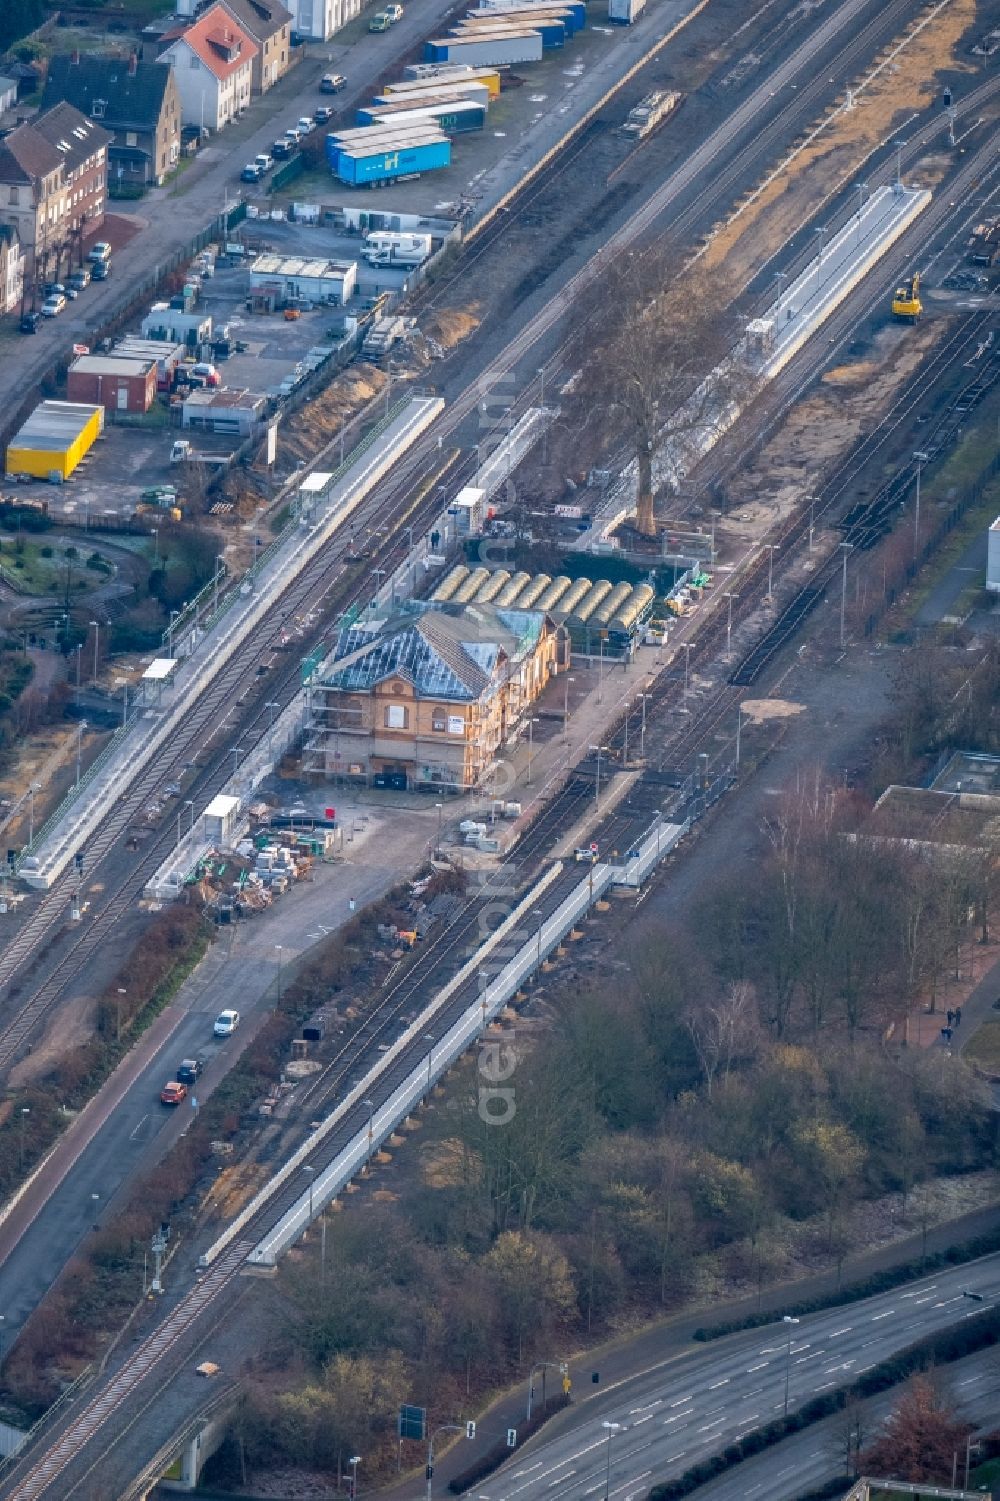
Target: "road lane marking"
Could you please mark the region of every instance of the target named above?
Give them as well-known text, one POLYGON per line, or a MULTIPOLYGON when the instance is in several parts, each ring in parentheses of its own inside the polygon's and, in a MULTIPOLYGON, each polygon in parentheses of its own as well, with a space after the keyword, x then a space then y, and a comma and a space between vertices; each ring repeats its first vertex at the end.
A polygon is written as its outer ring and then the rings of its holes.
POLYGON ((645 1412, 662 1404, 663 1399, 659 1398, 644 1405, 630 1410, 629 1415, 645 1412))
POLYGON ((753 1373, 759 1370, 767 1367, 771 1363, 768 1361, 764 1361, 747 1369, 747 1374, 753 1373))
POLYGON ((724 1415, 715 1419, 711 1422, 703 1426, 698 1429, 699 1432, 705 1432, 722 1424, 726 1420, 724 1415))
POLYGON ((726 1384, 728 1384, 731 1378, 723 1378, 719 1381, 710 1385, 708 1390, 714 1390, 726 1384))
POLYGON ((852 1331, 853 1326, 844 1326, 844 1327, 833 1332, 829 1337, 831 1339, 852 1331))
POLYGON ((669 1425, 692 1415, 693 1411, 693 1408, 688 1408, 683 1412, 679 1413, 672 1417, 663 1420, 665 1425, 669 1425))
POLYGON ((892 1315, 895 1311, 895 1309, 890 1309, 885 1312, 872 1317, 872 1322, 879 1321, 892 1315))
POLYGON ((149 1114, 147 1112, 141 1119, 133 1129, 130 1135, 130 1140, 134 1141, 138 1133, 149 1118, 149 1114))
POLYGON ((670 1408, 675 1408, 683 1405, 693 1400, 693 1394, 689 1394, 670 1404, 670 1408))
POLYGON ((654 1413, 649 1413, 636 1419, 631 1426, 635 1427, 652 1420, 654 1413))
POLYGON ((669 1464, 681 1459, 685 1456, 686 1451, 680 1451, 680 1452, 668 1458, 664 1461, 665 1464, 669 1464))
POLYGON ((549 1482, 548 1488, 562 1484, 564 1480, 578 1472, 574 1469, 566 1472, 564 1476, 555 1478, 549 1482))
POLYGON ((933 1295, 932 1293, 916 1300, 915 1306, 918 1306, 927 1302, 931 1301, 933 1295))
POLYGON ((542 1461, 535 1462, 535 1464, 520 1470, 514 1472, 513 1478, 517 1478, 530 1473, 534 1470, 542 1467, 542 1461))

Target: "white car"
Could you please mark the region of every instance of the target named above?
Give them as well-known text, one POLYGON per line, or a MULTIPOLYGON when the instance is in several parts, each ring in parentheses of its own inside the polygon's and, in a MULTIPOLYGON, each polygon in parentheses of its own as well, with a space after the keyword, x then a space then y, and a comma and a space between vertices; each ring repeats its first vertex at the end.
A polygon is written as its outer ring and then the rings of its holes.
POLYGON ((227 1009, 221 1012, 214 1023, 214 1036, 219 1037, 227 1037, 232 1035, 240 1024, 240 1015, 237 1010, 227 1009))
POLYGON ((315 127, 315 123, 312 118, 303 116, 298 118, 297 125, 298 128, 303 135, 310 133, 315 127))
POLYGON ((47 318, 52 318, 63 312, 68 302, 64 295, 57 293, 47 297, 42 304, 41 309, 42 315, 47 318))

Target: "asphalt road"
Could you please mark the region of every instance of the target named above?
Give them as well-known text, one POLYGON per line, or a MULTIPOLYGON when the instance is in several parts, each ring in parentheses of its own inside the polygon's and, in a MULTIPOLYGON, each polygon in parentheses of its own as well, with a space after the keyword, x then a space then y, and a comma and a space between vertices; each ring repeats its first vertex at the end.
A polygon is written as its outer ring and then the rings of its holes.
MULTIPOLYGON (((206 1069, 193 1095, 205 1101, 272 1011, 276 995, 278 943, 284 965, 350 919, 351 897, 366 906, 399 879, 396 860, 374 846, 360 862, 320 867, 312 884, 296 888, 266 913, 222 935, 177 996, 55 1148, 55 1152, 0 1227, 0 1283, 7 1348, 92 1225, 119 1213, 136 1173, 150 1171, 184 1130, 192 1110, 190 1102, 175 1108, 162 1106, 158 1095, 182 1058, 198 1054, 206 1069), (241 1011, 242 1023, 236 1036, 221 1041, 213 1037, 213 1019, 227 1006, 241 1011)), ((415 842, 426 843, 428 820, 419 819, 403 847, 416 863, 415 842)))
MULTIPOLYGON (((697 1490, 698 1501, 740 1501, 766 1493, 767 1501, 792 1501, 845 1473, 846 1415, 837 1415, 787 1439, 773 1449, 746 1462, 697 1490)), ((994 1427, 1000 1394, 1000 1362, 994 1349, 987 1349, 934 1372, 934 1382, 945 1397, 952 1402, 959 1416, 979 1428, 994 1427)), ((861 1404, 850 1416, 861 1421, 861 1447, 871 1442, 879 1425, 899 1398, 899 1387, 861 1404)), ((964 1483, 964 1453, 959 1454, 957 1485, 964 1483)), ((851 1481, 844 1479, 845 1492, 851 1481)))
POLYGON ((782 1414, 787 1378, 790 1411, 813 1396, 848 1383, 880 1361, 923 1336, 982 1310, 983 1304, 966 1299, 964 1289, 980 1293, 987 1303, 1000 1296, 1000 1255, 994 1255, 879 1296, 805 1317, 797 1325, 773 1324, 690 1349, 642 1371, 560 1415, 540 1436, 475 1492, 479 1501, 526 1501, 586 1498, 604 1491, 631 1501, 658 1481, 677 1476, 700 1459, 716 1453, 739 1436, 782 1414))

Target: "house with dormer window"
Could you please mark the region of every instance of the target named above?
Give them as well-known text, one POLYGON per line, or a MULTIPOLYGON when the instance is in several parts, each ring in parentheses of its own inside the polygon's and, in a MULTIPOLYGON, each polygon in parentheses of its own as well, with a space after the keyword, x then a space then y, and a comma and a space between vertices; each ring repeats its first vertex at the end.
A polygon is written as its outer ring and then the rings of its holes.
POLYGON ((107 192, 107 150, 111 137, 102 126, 64 101, 41 113, 31 122, 19 126, 0 140, 0 219, 15 227, 27 261, 26 271, 30 278, 51 276, 82 255, 82 244, 99 230, 104 218, 107 192))
POLYGON ((180 99, 183 124, 214 132, 222 129, 250 104, 254 61, 258 52, 258 46, 221 3, 211 6, 161 53, 160 61, 168 62, 173 70, 180 99))
POLYGON ((180 160, 180 103, 173 71, 167 63, 142 61, 134 51, 129 57, 86 54, 77 51, 51 57, 42 104, 43 110, 61 101, 69 102, 86 116, 100 123, 113 136, 108 153, 110 178, 131 185, 161 184, 180 160))

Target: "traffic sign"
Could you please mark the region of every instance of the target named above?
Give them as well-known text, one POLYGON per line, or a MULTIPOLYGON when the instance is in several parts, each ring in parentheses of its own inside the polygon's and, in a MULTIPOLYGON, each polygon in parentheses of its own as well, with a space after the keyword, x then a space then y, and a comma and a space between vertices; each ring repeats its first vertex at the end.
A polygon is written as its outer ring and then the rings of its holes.
POLYGON ((398 1419, 398 1437, 405 1438, 420 1440, 426 1439, 427 1419, 426 1409, 418 1406, 400 1405, 398 1419))
POLYGON ((517 1430, 514 1428, 508 1428, 506 1441, 508 1448, 515 1448, 517 1443, 517 1430))

